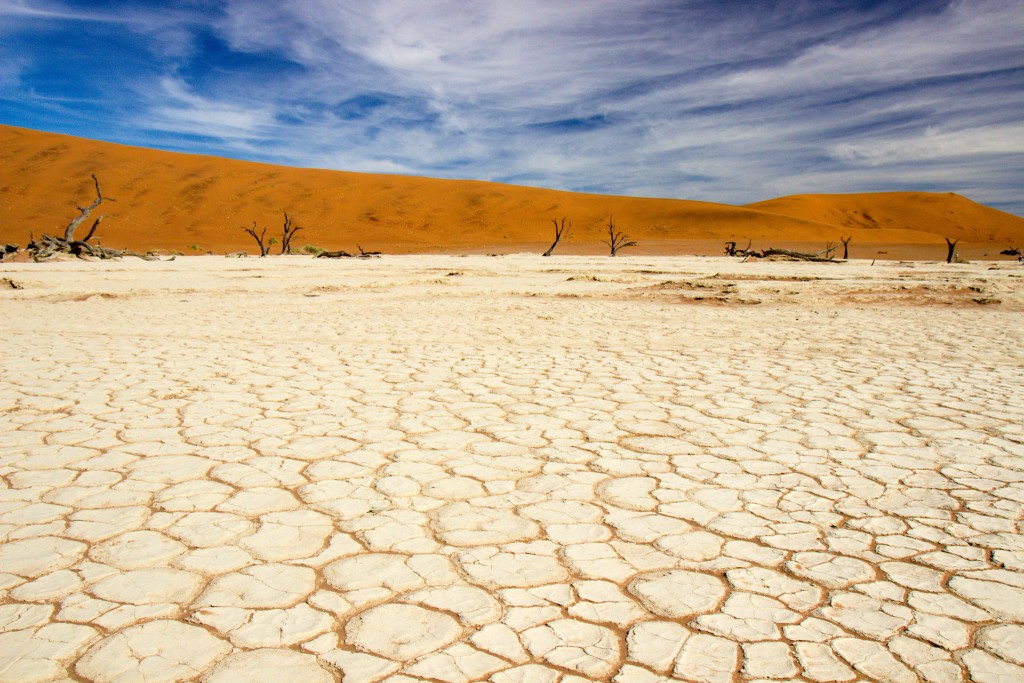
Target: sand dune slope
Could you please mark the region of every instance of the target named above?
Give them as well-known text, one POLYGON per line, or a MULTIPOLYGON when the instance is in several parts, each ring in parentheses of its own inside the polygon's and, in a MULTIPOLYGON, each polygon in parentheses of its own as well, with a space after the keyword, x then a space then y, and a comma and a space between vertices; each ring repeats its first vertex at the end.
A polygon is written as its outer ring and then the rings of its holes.
POLYGON ((887 192, 883 193, 809 195, 788 196, 747 205, 747 208, 828 224, 854 231, 901 230, 925 232, 969 242, 1020 240, 1021 218, 977 203, 965 197, 951 193, 940 194, 915 192, 887 192))
POLYGON ((90 173, 97 173, 105 195, 118 200, 100 207, 105 219, 98 234, 104 246, 205 251, 254 250, 255 244, 242 228, 253 223, 279 239, 285 209, 303 229, 292 243, 355 251, 356 246, 393 253, 465 250, 510 251, 541 248, 552 238, 551 218, 568 216, 575 228, 563 252, 600 252, 609 216, 647 251, 685 251, 684 243, 705 242, 719 252, 721 241, 754 239, 755 244, 820 243, 853 233, 857 242, 933 245, 949 232, 967 242, 1024 242, 1024 220, 982 207, 958 196, 916 195, 913 203, 900 202, 901 193, 884 202, 859 195, 778 200, 745 207, 690 201, 589 195, 490 183, 302 169, 143 149, 0 125, 0 240, 25 244, 31 231, 58 233, 76 213, 74 206, 90 202, 94 195, 90 173), (866 212, 867 207, 873 222, 856 223, 866 212), (989 220, 998 213, 1002 222, 989 220))

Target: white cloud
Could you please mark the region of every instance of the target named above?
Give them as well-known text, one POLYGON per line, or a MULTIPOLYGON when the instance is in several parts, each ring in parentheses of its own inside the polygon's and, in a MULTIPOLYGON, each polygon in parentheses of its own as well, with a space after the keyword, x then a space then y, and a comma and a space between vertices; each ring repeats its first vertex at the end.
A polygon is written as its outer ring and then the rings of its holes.
POLYGON ((163 95, 157 98, 145 117, 138 122, 142 126, 158 130, 226 139, 248 139, 268 137, 275 125, 273 112, 267 109, 254 109, 250 107, 214 101, 196 95, 190 92, 185 84, 172 78, 164 78, 161 83, 163 95))
MULTIPOLYGON (((261 0, 226 0, 219 13, 201 14, 202 2, 171 10, 131 9, 129 30, 144 35, 163 68, 127 86, 142 105, 134 124, 173 134, 199 135, 221 140, 212 149, 297 165, 527 182, 551 187, 742 202, 801 191, 853 191, 885 185, 956 190, 980 186, 1004 203, 1020 201, 997 176, 1020 178, 1024 170, 1021 94, 1024 84, 1024 15, 1017 0, 923 0, 919 3, 864 5, 831 0, 808 3, 721 3, 710 0, 600 0, 552 2, 545 0, 307 0, 288 4, 261 0), (234 51, 223 65, 204 50, 203 40, 212 35, 234 51), (948 164, 954 172, 937 174, 935 164, 948 164)), ((0 11, 72 13, 59 3, 0 0, 0 11)))
MULTIPOLYGON (((784 16, 750 18, 750 12, 706 15, 706 6, 660 15, 665 3, 598 0, 589 3, 404 1, 352 4, 315 0, 272 7, 232 2, 226 34, 237 49, 274 49, 307 65, 310 81, 353 94, 369 85, 401 97, 419 98, 438 121, 423 130, 393 130, 368 142, 351 123, 322 131, 325 144, 346 145, 350 167, 377 168, 387 159, 404 171, 454 166, 451 174, 489 179, 518 178, 566 188, 602 187, 608 190, 750 202, 794 175, 806 180, 807 171, 841 182, 857 176, 841 173, 842 166, 902 164, 932 160, 986 149, 983 133, 973 139, 926 131, 972 128, 962 118, 985 116, 977 104, 958 102, 948 88, 918 93, 919 81, 947 78, 1024 63, 1018 40, 1023 23, 1010 1, 970 0, 901 21, 885 21, 852 13, 814 16, 812 25, 784 16), (586 131, 531 128, 532 124, 610 114, 609 125, 586 131), (828 158, 841 167, 824 168, 828 158)), ((999 130, 1003 143, 1020 133, 1012 126, 999 130)))
POLYGON ((1024 123, 1002 126, 990 126, 960 130, 945 130, 934 127, 927 128, 921 134, 911 137, 904 137, 840 144, 833 147, 832 152, 836 158, 852 164, 875 167, 893 164, 926 163, 954 160, 960 158, 976 158, 988 155, 1024 155, 1024 123))
POLYGON ((739 97, 828 91, 833 92, 840 88, 877 87, 907 83, 912 85, 926 79, 985 72, 995 67, 1008 68, 1024 66, 1024 52, 1021 48, 1021 29, 1024 23, 1019 2, 1007 2, 1003 0, 963 0, 953 4, 943 13, 886 25, 835 41, 814 46, 785 64, 737 73, 723 82, 723 93, 739 97))
POLYGON ((119 21, 116 16, 98 14, 94 12, 87 12, 66 9, 58 3, 49 3, 25 0, 0 0, 0 16, 5 16, 24 19, 52 20, 94 21, 115 22, 119 21))

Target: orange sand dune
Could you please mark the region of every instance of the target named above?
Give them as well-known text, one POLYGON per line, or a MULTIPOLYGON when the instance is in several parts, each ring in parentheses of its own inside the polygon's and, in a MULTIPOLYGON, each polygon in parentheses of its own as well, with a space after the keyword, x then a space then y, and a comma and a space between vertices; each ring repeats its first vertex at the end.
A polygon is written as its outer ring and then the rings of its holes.
POLYGON ((788 196, 747 205, 751 209, 809 220, 845 228, 851 231, 861 231, 894 230, 920 231, 974 243, 990 241, 1020 241, 1022 218, 990 208, 953 193, 940 194, 915 192, 887 192, 883 193, 803 195, 788 196))
POLYGON ((551 219, 568 216, 574 229, 559 253, 602 253, 608 217, 641 245, 630 253, 721 253, 722 241, 752 239, 755 247, 812 245, 816 249, 852 234, 851 255, 869 257, 893 244, 904 257, 917 248, 926 259, 944 257, 943 235, 962 239, 961 249, 995 253, 1009 244, 1024 245, 1024 219, 990 209, 959 196, 910 193, 789 197, 743 207, 692 201, 592 195, 490 183, 295 168, 150 150, 0 125, 0 241, 26 244, 30 232, 59 234, 76 213, 75 204, 88 204, 95 196, 90 174, 97 174, 105 195, 117 200, 96 210, 106 216, 97 233, 102 245, 119 248, 209 251, 255 250, 255 242, 242 230, 253 222, 279 240, 285 209, 303 229, 292 244, 356 251, 356 246, 393 253, 461 251, 465 252, 543 250, 552 237, 551 219))

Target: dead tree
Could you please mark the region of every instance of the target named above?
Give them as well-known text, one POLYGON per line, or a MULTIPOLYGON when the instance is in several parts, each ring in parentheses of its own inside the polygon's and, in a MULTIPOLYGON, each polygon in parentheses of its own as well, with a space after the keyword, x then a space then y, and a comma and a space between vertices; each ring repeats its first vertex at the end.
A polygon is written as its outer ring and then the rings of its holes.
POLYGON ((548 249, 541 255, 545 257, 551 256, 553 252, 563 237, 567 237, 571 229, 571 220, 568 226, 565 225, 566 217, 562 217, 560 225, 556 219, 552 219, 555 231, 555 236, 554 241, 548 249))
POLYGON ((368 252, 363 249, 360 245, 356 245, 360 252, 359 257, 362 258, 377 258, 381 256, 382 252, 378 251, 374 251, 368 252))
POLYGON ((116 250, 103 247, 98 244, 89 244, 103 218, 102 215, 95 219, 86 236, 80 240, 75 238, 75 231, 103 201, 114 202, 114 199, 103 196, 97 176, 92 174, 96 193, 96 197, 88 207, 76 206, 80 214, 71 220, 65 228, 63 238, 44 234, 37 243, 33 235, 26 247, 34 261, 42 261, 50 258, 59 253, 68 253, 80 258, 92 257, 102 259, 113 259, 125 256, 132 256, 146 260, 158 260, 152 253, 142 254, 128 250, 116 250))
POLYGON ((945 240, 948 246, 948 252, 947 256, 946 263, 953 263, 954 258, 955 254, 955 248, 960 239, 953 240, 951 241, 948 237, 944 237, 945 240))
POLYGON ((1014 256, 1021 256, 1021 249, 1014 247, 1009 248, 1005 249, 1000 252, 1001 255, 1014 256))
POLYGON ((12 254, 16 254, 19 249, 18 244, 4 244, 0 250, 0 262, 8 255, 12 254))
POLYGON ((852 240, 852 236, 844 238, 840 238, 844 248, 843 260, 848 260, 848 246, 851 240, 852 240))
POLYGON ((253 227, 251 228, 242 227, 242 229, 253 237, 256 241, 260 250, 260 257, 266 257, 269 251, 270 245, 269 243, 265 244, 264 239, 266 231, 265 227, 258 236, 256 232, 257 226, 256 221, 253 221, 253 227))
POLYGON ((604 243, 608 245, 610 249, 610 256, 615 257, 620 249, 637 246, 637 242, 631 240, 628 236, 616 229, 610 216, 608 223, 608 231, 609 237, 604 243))
POLYGON ((341 250, 337 251, 323 251, 317 254, 314 258, 351 258, 353 255, 341 250))
POLYGON ((292 220, 288 215, 286 211, 283 211, 284 216, 283 237, 281 243, 281 254, 291 254, 291 240, 297 232, 303 230, 303 228, 298 226, 294 226, 292 220))
POLYGON ((830 260, 832 259, 832 254, 836 251, 837 247, 833 241, 827 241, 825 250, 823 252, 819 252, 819 255, 824 255, 824 258, 830 260))

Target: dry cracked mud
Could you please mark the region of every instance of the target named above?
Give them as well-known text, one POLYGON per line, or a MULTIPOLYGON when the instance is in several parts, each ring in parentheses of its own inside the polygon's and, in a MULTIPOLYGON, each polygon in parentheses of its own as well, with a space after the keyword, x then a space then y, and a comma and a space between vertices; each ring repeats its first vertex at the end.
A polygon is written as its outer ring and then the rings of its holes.
POLYGON ((748 264, 710 258, 431 257, 336 263, 294 258, 239 261, 205 257, 166 263, 4 264, 0 273, 23 286, 0 296, 0 681, 565 681, 1024 681, 1024 321, 1024 270, 1005 264, 748 264))

